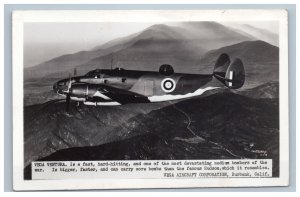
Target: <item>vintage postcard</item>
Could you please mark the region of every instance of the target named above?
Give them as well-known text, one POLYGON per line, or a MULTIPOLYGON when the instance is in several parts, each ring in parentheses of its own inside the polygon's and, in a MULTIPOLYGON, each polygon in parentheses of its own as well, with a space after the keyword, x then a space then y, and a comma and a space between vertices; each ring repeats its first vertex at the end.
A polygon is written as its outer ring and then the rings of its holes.
POLYGON ((288 64, 288 13, 284 10, 156 10, 14 11, 13 17, 13 162, 15 190, 29 190, 155 188, 284 186, 289 185, 288 64))

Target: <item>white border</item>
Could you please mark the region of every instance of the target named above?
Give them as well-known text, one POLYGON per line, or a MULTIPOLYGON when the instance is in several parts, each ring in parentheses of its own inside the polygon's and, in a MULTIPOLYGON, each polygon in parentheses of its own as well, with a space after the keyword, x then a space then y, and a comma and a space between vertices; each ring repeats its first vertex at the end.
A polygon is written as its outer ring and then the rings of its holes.
POLYGON ((13 177, 15 190, 42 190, 83 189, 100 189, 123 188, 180 188, 185 187, 189 188, 194 187, 245 187, 268 186, 287 186, 289 182, 289 156, 288 151, 289 147, 288 90, 288 41, 287 12, 284 10, 259 10, 254 10, 113 10, 115 11, 107 10, 97 11, 93 10, 73 11, 15 11, 13 14, 13 81, 13 177), (231 21, 261 21, 274 20, 279 21, 280 25, 279 47, 280 49, 280 74, 279 78, 280 82, 280 178, 253 179, 249 178, 219 179, 189 179, 161 179, 157 180, 149 179, 110 179, 66 180, 39 180, 23 181, 23 165, 24 161, 23 148, 23 98, 23 58, 23 23, 28 22, 165 22, 188 21, 215 21, 220 22, 231 21))

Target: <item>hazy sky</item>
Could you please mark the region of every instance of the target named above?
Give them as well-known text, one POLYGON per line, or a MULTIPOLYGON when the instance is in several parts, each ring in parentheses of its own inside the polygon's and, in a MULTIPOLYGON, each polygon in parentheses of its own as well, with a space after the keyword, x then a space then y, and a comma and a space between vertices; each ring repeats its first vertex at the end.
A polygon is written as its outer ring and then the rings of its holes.
MULTIPOLYGON (((114 23, 111 22, 107 23, 24 23, 24 66, 27 67, 34 66, 40 63, 61 55, 73 53, 83 50, 88 50, 113 39, 129 35, 141 31, 150 26, 157 23, 137 23, 133 22, 129 23, 114 23)), ((270 22, 246 22, 240 24, 249 24, 255 27, 262 28, 277 34, 278 32, 278 24, 270 22)))
POLYGON ((88 50, 113 39, 129 35, 140 31, 154 24, 155 23, 113 23, 108 23, 28 23, 24 24, 24 59, 25 67, 29 67, 63 54, 74 53, 83 50, 88 50))
POLYGON ((263 29, 268 31, 272 33, 278 34, 279 30, 279 23, 276 21, 268 21, 264 22, 266 21, 249 22, 245 21, 245 22, 236 23, 235 21, 235 23, 231 22, 226 22, 222 24, 227 25, 233 25, 231 26, 240 25, 247 24, 257 28, 263 29))

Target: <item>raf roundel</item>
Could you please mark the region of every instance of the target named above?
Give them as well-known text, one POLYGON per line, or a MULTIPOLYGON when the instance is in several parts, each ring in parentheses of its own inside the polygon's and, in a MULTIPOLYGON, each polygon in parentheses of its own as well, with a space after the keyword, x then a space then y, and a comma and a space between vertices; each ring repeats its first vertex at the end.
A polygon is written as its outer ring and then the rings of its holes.
POLYGON ((169 93, 173 91, 174 91, 175 87, 176 89, 176 84, 174 80, 170 78, 164 78, 166 79, 162 80, 161 85, 162 90, 167 93, 169 93))

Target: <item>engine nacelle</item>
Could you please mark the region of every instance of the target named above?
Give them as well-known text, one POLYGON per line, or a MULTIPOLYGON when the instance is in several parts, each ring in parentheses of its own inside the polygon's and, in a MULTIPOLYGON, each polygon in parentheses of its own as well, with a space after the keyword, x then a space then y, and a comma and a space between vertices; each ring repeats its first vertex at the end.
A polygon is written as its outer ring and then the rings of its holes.
POLYGON ((169 76, 173 74, 174 74, 174 70, 172 66, 167 64, 162 64, 164 65, 161 65, 159 69, 159 73, 165 76, 169 76))
POLYGON ((98 90, 98 89, 97 85, 93 84, 77 83, 73 84, 72 85, 70 91, 70 96, 73 97, 82 98, 93 97, 93 96, 98 90))

